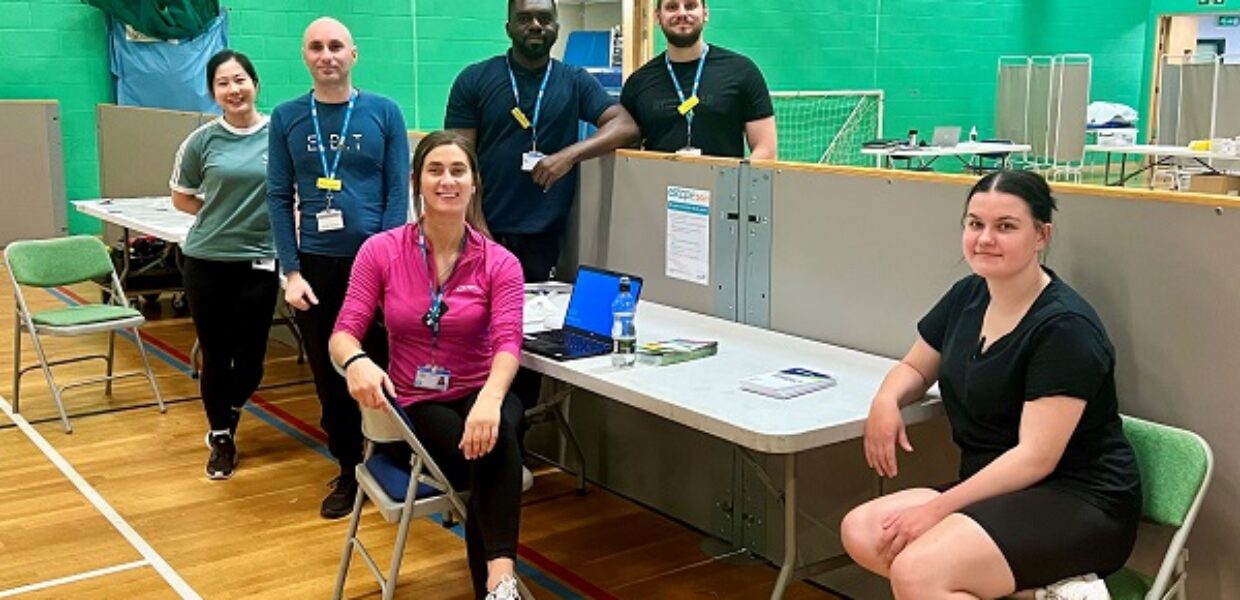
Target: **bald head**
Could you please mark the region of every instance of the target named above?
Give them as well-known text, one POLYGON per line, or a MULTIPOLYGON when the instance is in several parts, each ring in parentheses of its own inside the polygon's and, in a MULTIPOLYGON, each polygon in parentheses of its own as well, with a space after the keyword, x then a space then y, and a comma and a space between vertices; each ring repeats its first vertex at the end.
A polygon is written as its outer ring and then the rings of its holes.
POLYGON ((321 17, 312 22, 306 29, 303 38, 302 52, 304 60, 315 82, 316 88, 323 86, 332 87, 351 86, 350 72, 357 57, 357 50, 348 28, 342 22, 330 17, 321 17))

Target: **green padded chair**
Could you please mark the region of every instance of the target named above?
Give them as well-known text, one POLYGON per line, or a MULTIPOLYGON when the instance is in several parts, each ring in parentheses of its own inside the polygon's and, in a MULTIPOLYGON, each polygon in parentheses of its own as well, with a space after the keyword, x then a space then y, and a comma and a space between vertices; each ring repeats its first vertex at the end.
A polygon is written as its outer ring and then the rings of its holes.
POLYGON ((1157 573, 1154 577, 1126 568, 1108 577, 1106 583, 1113 600, 1164 600, 1172 598, 1186 599, 1186 568, 1188 552, 1184 545, 1200 508, 1212 474, 1213 460, 1211 448, 1203 438, 1192 432, 1124 415, 1123 420, 1124 432, 1135 451, 1142 479, 1143 499, 1143 521, 1175 530, 1157 573))
POLYGON ((117 331, 128 329, 140 341, 138 327, 146 321, 140 312, 130 307, 106 247, 99 239, 89 236, 72 236, 64 238, 12 242, 5 248, 4 255, 8 274, 13 285, 16 302, 14 351, 13 409, 19 411, 21 377, 28 371, 42 367, 66 433, 72 433, 72 428, 64 408, 62 396, 65 389, 100 382, 105 382, 105 394, 112 395, 112 380, 144 375, 148 380, 161 413, 166 410, 143 345, 136 343, 143 362, 143 370, 113 374, 115 339, 117 331), (105 278, 109 280, 109 303, 56 308, 33 312, 29 309, 22 288, 50 288, 105 278), (85 355, 48 362, 39 335, 78 336, 104 331, 109 333, 107 355, 85 355), (60 385, 55 382, 51 366, 101 358, 106 364, 106 375, 60 385), (21 368, 21 340, 23 329, 30 335, 39 364, 21 368))

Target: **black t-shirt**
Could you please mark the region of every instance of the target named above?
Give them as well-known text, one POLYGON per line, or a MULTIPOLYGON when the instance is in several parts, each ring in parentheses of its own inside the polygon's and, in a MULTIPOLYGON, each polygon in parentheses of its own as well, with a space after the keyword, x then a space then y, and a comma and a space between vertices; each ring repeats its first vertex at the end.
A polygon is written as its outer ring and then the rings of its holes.
POLYGON ((1069 396, 1086 401, 1085 410, 1055 470, 1038 485, 1071 492, 1116 517, 1136 516, 1141 508, 1140 481, 1133 451, 1124 435, 1118 411, 1114 373, 1116 355, 1098 315, 1084 299, 1048 269, 1052 279, 1014 329, 979 353, 982 321, 990 299, 985 280, 973 274, 959 281, 917 325, 922 338, 942 354, 938 381, 955 442, 962 450, 961 479, 968 478, 1018 443, 1020 421, 1025 403, 1052 396, 1069 396))
MULTIPOLYGON (((710 45, 698 91, 699 103, 694 109, 692 146, 711 156, 743 157, 745 148, 744 128, 746 123, 772 116, 774 112, 766 82, 756 65, 747 57, 718 46, 710 45)), ((679 100, 665 64, 663 52, 631 74, 622 89, 621 102, 639 124, 644 148, 651 151, 674 152, 688 145, 686 117, 678 112, 679 100)), ((691 96, 698 61, 671 63, 687 100, 691 96)))

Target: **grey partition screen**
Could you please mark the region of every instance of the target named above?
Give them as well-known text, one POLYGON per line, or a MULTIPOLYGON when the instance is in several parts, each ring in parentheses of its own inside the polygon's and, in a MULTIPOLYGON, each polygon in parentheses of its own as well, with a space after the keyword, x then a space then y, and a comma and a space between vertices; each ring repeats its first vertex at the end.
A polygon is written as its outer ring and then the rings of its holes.
POLYGON ((1226 63, 1232 57, 1224 56, 1223 63, 1219 65, 1217 96, 1215 104, 1215 125, 1212 138, 1232 138, 1240 136, 1240 65, 1226 63))
POLYGON ((1210 138, 1215 107, 1214 94, 1216 67, 1214 61, 1181 65, 1181 77, 1176 144, 1185 146, 1194 140, 1210 138))
POLYGON ((639 275, 644 278, 642 297, 661 303, 735 320, 737 307, 737 270, 739 246, 739 209, 740 161, 728 159, 673 160, 659 155, 626 152, 616 157, 611 191, 607 247, 602 261, 607 268, 639 275), (669 186, 708 191, 710 195, 709 222, 709 280, 705 285, 667 276, 667 264, 669 213, 669 186))
POLYGON ((997 76, 995 138, 1009 140, 1015 143, 1027 143, 1029 139, 1028 124, 1028 112, 1030 85, 1031 63, 1030 58, 1023 57, 1000 57, 997 76))
POLYGON ((1164 61, 1160 78, 1158 107, 1156 124, 1157 130, 1155 139, 1157 143, 1166 144, 1178 144, 1178 128, 1180 104, 1182 65, 1164 61))
POLYGON ((1057 164, 1071 163, 1080 164, 1083 160, 1092 64, 1090 56, 1069 54, 1054 57, 1052 73, 1050 116, 1052 145, 1049 157, 1057 164))
POLYGON ((0 101, 0 129, 4 134, 0 141, 0 179, 5 185, 5 192, 0 201, 0 246, 14 240, 60 236, 66 232, 66 197, 62 140, 58 102, 51 100, 0 101))
POLYGON ((176 152, 183 140, 198 127, 217 117, 209 114, 100 104, 97 108, 97 125, 100 181, 100 194, 105 197, 164 196, 169 194, 168 184, 176 152))
POLYGON ((1051 129, 1051 103, 1053 67, 1052 57, 1032 57, 1030 71, 1029 102, 1027 107, 1028 117, 1028 142, 1032 147, 1032 156, 1039 158, 1050 157, 1051 141, 1050 137, 1051 129))

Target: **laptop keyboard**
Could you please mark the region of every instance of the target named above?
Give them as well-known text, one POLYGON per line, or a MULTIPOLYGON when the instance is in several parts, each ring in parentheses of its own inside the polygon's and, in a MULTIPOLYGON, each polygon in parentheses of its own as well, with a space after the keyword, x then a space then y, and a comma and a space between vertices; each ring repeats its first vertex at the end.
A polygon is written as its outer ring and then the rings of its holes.
POLYGON ((569 355, 575 355, 587 353, 610 352, 611 348, 609 343, 584 336, 567 333, 563 329, 547 331, 539 335, 540 340, 546 342, 550 345, 562 345, 567 351, 569 355))

